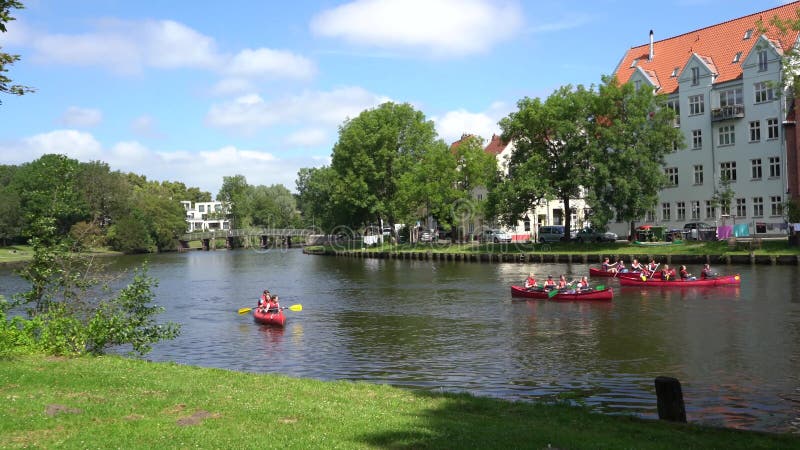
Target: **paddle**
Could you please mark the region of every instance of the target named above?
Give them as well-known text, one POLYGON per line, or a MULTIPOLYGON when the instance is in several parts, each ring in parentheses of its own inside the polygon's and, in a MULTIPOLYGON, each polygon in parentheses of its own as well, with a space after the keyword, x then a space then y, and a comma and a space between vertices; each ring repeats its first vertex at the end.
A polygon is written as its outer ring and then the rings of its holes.
MULTIPOLYGON (((300 304, 296 304, 286 307, 282 307, 280 308, 281 310, 286 309, 297 312, 302 311, 302 305, 300 304)), ((246 308, 241 308, 238 310, 238 314, 244 314, 249 312, 255 308, 252 307, 244 307, 246 308)))
MULTIPOLYGON (((552 298, 556 295, 561 292, 564 292, 560 289, 555 288, 548 292, 548 299, 552 298)), ((567 288, 568 287, 576 283, 578 281, 574 281, 574 280, 567 284, 567 288)))
MULTIPOLYGON (((651 279, 656 271, 660 265, 658 262, 654 270, 652 271, 651 272, 649 278, 648 276, 648 280, 651 279)), ((646 281, 648 281, 647 280, 643 280, 646 281)))
POLYGON ((598 291, 606 289, 605 288, 605 286, 601 284, 602 285, 597 285, 594 289, 598 291))

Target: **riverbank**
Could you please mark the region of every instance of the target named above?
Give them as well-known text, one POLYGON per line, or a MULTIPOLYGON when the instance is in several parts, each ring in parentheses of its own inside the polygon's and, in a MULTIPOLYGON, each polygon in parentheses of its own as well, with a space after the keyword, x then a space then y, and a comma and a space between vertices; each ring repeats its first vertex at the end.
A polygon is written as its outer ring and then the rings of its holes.
POLYGON ((558 263, 601 263, 606 256, 613 260, 623 258, 628 264, 635 258, 645 262, 650 259, 669 264, 735 264, 800 265, 800 247, 789 245, 787 240, 767 241, 748 241, 687 242, 673 245, 652 247, 640 246, 624 242, 601 243, 503 244, 462 244, 438 243, 389 245, 364 247, 348 244, 305 247, 304 252, 310 254, 365 258, 479 262, 558 263))
POLYGON ((512 402, 462 395, 417 393, 387 386, 348 382, 325 382, 274 375, 250 374, 109 356, 96 358, 73 358, 26 357, 0 361, 0 391, 4 399, 0 407, 0 442, 9 447, 124 448, 337 448, 548 448, 776 448, 800 448, 800 436, 738 431, 594 414, 578 407, 512 402))
MULTIPOLYGON (((0 247, 0 267, 5 266, 12 266, 19 265, 31 259, 33 255, 33 250, 31 246, 27 245, 16 245, 12 246, 0 247)), ((121 256, 123 253, 107 249, 108 248, 94 248, 81 253, 86 256, 96 256, 100 257, 113 256, 121 256)))

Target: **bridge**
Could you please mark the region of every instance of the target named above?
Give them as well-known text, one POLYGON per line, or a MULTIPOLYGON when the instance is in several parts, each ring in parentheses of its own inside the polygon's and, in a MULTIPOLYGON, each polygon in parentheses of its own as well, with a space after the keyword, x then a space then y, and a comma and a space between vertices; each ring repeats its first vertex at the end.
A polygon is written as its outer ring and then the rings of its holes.
POLYGON ((212 230, 201 232, 187 233, 178 238, 181 250, 188 249, 191 241, 200 241, 203 250, 209 250, 213 248, 215 242, 220 239, 225 239, 225 248, 234 248, 236 238, 258 238, 258 246, 265 248, 278 243, 283 246, 291 247, 293 238, 304 237, 319 233, 319 230, 307 229, 267 228, 245 228, 243 229, 221 230, 212 230))

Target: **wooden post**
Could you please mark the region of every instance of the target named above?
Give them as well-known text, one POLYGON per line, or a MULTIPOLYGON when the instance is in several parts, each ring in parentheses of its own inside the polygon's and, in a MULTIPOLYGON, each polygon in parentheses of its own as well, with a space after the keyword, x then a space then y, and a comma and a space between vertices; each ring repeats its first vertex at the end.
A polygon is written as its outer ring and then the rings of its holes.
POLYGON ((686 423, 687 422, 683 397, 680 382, 675 378, 663 376, 655 377, 655 385, 657 397, 657 408, 660 421, 661 420, 686 423))

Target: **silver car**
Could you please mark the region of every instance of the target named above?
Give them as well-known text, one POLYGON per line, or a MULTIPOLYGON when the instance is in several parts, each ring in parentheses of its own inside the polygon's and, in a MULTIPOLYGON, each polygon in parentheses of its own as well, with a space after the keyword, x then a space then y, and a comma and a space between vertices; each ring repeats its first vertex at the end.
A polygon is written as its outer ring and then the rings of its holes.
POLYGON ((617 234, 612 232, 606 232, 590 228, 585 228, 577 232, 577 233, 574 239, 580 242, 604 242, 602 241, 611 242, 616 241, 618 238, 617 234))

